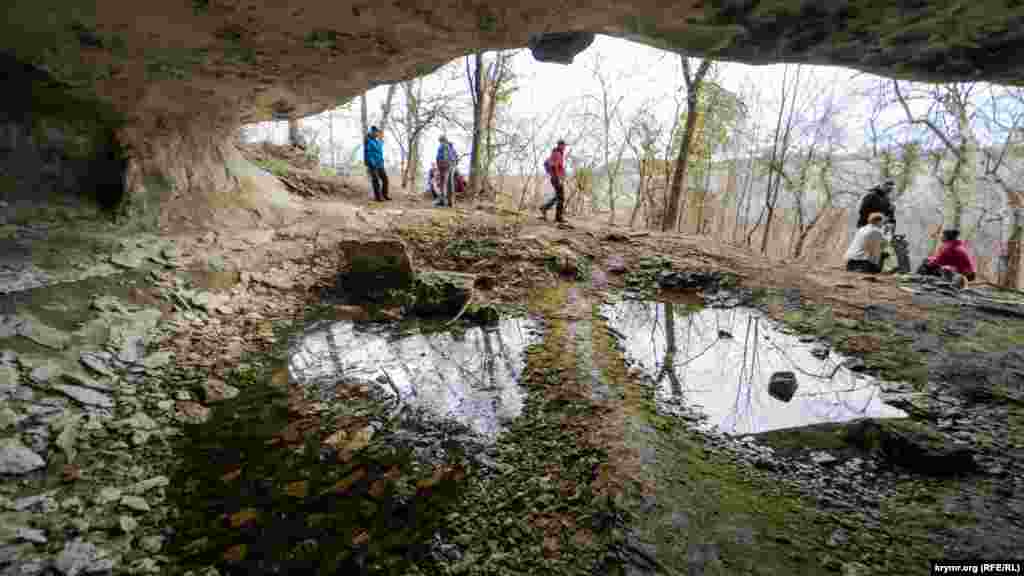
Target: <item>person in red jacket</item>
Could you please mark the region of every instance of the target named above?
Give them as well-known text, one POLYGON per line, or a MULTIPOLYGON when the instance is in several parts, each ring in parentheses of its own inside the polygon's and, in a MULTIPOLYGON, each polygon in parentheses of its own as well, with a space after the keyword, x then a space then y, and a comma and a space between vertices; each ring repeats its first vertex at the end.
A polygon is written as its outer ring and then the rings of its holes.
POLYGON ((925 260, 918 272, 922 274, 938 276, 951 277, 955 274, 960 274, 969 281, 974 281, 976 274, 976 266, 973 258, 967 249, 966 242, 959 239, 959 230, 952 229, 943 231, 943 242, 938 252, 925 260))
POLYGON ((553 187, 555 191, 555 196, 549 201, 540 207, 542 220, 547 220, 547 211, 554 205, 556 208, 556 214, 555 221, 559 223, 565 223, 564 214, 564 180, 565 176, 564 157, 566 145, 565 140, 559 140, 556 146, 549 157, 545 162, 545 168, 550 178, 553 187))

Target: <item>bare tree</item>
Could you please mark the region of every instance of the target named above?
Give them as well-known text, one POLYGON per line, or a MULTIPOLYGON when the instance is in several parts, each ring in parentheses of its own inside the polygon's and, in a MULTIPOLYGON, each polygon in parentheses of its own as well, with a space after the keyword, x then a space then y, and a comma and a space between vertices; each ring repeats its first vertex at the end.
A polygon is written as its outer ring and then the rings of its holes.
POLYGON ((480 148, 481 134, 483 130, 484 112, 484 85, 482 81, 484 62, 482 51, 477 51, 474 56, 474 65, 471 73, 469 62, 470 58, 466 57, 466 73, 472 97, 473 111, 473 123, 471 151, 471 162, 469 184, 469 191, 470 195, 478 194, 480 187, 480 169, 481 159, 480 148))
POLYGON ((1005 244, 1005 252, 996 256, 1004 260, 998 280, 1000 286, 1011 289, 1019 288, 1021 262, 1024 252, 1021 245, 1024 240, 1024 188, 1019 184, 1024 176, 1024 169, 1009 160, 1024 156, 1024 131, 1024 90, 1017 87, 989 87, 988 108, 981 116, 995 145, 983 147, 983 173, 985 178, 997 185, 1004 195, 1009 219, 1009 231, 1005 244))
POLYGON ((974 83, 956 83, 926 86, 909 84, 892 79, 891 86, 896 99, 905 114, 909 124, 924 126, 941 144, 941 148, 931 154, 934 175, 944 189, 944 227, 961 229, 964 210, 973 200, 976 192, 977 144, 971 125, 975 117, 970 101, 978 86, 974 83), (927 101, 929 105, 927 114, 913 114, 909 103, 914 99, 927 101), (904 95, 910 89, 913 93, 904 95))
POLYGON ((366 93, 360 94, 361 117, 360 115, 361 121, 362 132, 363 138, 367 134, 369 130, 368 111, 366 93))
POLYGON ((388 86, 388 90, 384 101, 381 106, 381 113, 380 120, 377 127, 382 131, 386 131, 390 119, 394 97, 398 87, 398 84, 392 84, 388 86))
POLYGON ((598 107, 599 111, 596 119, 601 127, 601 146, 607 183, 609 210, 609 223, 614 225, 615 213, 615 188, 621 165, 621 160, 625 146, 624 142, 618 148, 617 158, 613 161, 613 154, 612 129, 619 116, 619 108, 626 95, 613 95, 614 87, 620 83, 621 78, 611 78, 602 68, 603 55, 594 50, 587 67, 599 88, 599 94, 585 94, 585 98, 594 100, 598 107))
POLYGON ((682 141, 676 161, 671 184, 669 201, 667 202, 665 216, 662 223, 662 230, 667 231, 675 229, 680 211, 680 204, 682 196, 682 186, 684 182, 697 116, 698 97, 700 92, 702 83, 712 64, 710 60, 702 60, 698 66, 696 73, 691 73, 690 63, 686 53, 680 55, 683 71, 683 75, 687 91, 687 110, 686 123, 682 141))
POLYGON ((657 146, 661 131, 659 122, 650 109, 652 102, 648 101, 640 106, 630 119, 628 126, 622 126, 626 144, 631 150, 638 169, 638 177, 637 186, 634 197, 634 205, 630 215, 629 226, 634 227, 638 215, 641 209, 647 204, 650 208, 651 200, 649 196, 652 181, 656 173, 655 164, 657 157, 657 146))
POLYGON ((788 155, 791 150, 791 140, 796 117, 796 99, 801 87, 800 79, 802 66, 796 64, 794 73, 790 75, 791 65, 786 65, 783 69, 780 104, 768 160, 769 176, 764 205, 755 225, 747 234, 747 244, 750 245, 751 237, 758 228, 763 219, 764 224, 760 252, 765 255, 776 206, 782 183, 782 168, 785 164, 788 155))

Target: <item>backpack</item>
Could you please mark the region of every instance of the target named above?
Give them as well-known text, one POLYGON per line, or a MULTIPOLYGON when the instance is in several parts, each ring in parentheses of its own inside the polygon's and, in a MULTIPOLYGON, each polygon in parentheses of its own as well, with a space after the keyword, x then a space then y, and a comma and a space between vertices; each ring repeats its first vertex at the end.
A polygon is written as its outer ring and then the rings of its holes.
POLYGON ((553 168, 552 166, 550 157, 545 160, 543 165, 544 167, 545 173, 550 176, 552 173, 553 168))

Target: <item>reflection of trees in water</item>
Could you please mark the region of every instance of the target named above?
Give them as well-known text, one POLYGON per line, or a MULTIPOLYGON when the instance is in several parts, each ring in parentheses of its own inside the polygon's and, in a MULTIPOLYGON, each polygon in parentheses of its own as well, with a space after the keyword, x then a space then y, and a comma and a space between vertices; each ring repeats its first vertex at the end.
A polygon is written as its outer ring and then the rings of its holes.
POLYGON ((797 394, 806 410, 817 418, 850 418, 866 414, 878 397, 879 389, 870 382, 855 382, 855 376, 832 355, 820 360, 809 353, 809 345, 777 332, 756 312, 740 309, 715 309, 692 313, 679 305, 651 302, 625 302, 616 307, 614 315, 615 329, 637 344, 648 339, 647 344, 632 348, 641 354, 640 361, 652 363, 651 372, 657 392, 679 399, 696 392, 733 393, 731 401, 718 405, 727 412, 719 415, 722 428, 757 430, 758 410, 779 406, 767 396, 768 375, 775 371, 789 370, 802 374, 802 391, 797 394), (689 365, 710 354, 697 370, 691 370, 689 365), (685 324, 679 315, 686 314, 685 324), (689 383, 696 376, 697 382, 689 383))

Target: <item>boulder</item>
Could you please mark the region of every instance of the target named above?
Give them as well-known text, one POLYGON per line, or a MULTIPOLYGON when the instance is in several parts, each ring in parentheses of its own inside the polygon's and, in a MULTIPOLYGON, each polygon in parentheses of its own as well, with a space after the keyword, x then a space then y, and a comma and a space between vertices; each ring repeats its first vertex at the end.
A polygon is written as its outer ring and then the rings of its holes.
POLYGON ((345 293, 360 299, 366 298, 374 300, 386 298, 389 290, 408 290, 412 285, 415 278, 412 261, 404 242, 397 239, 370 239, 366 240, 346 240, 339 243, 339 249, 344 255, 348 264, 346 269, 338 277, 339 288, 345 293))
POLYGON ((452 317, 459 313, 472 295, 475 277, 469 274, 441 271, 426 271, 420 273, 415 280, 411 310, 415 314, 427 316, 436 315, 446 315, 452 317))
POLYGON ((798 387, 798 384, 794 373, 787 371, 780 371, 772 374, 769 383, 769 394, 773 397, 783 402, 789 402, 794 395, 798 387))
POLYGON ((893 466, 905 468, 921 473, 939 476, 955 475, 974 471, 977 467, 972 450, 933 430, 926 425, 909 419, 862 419, 847 425, 845 438, 848 443, 881 458, 893 466))

